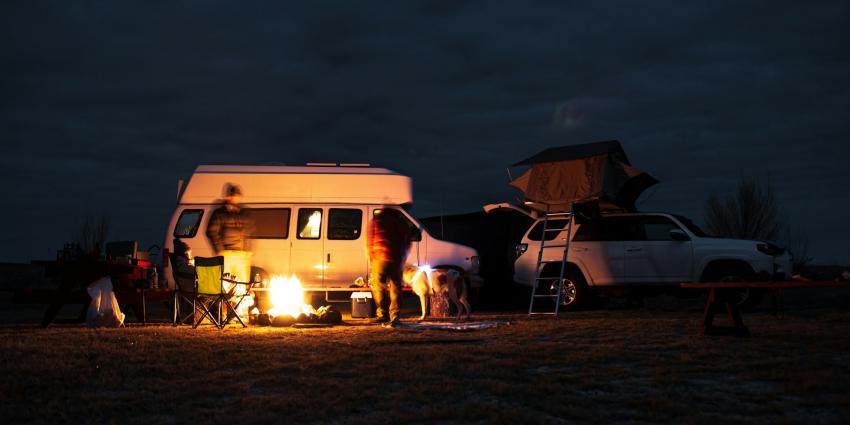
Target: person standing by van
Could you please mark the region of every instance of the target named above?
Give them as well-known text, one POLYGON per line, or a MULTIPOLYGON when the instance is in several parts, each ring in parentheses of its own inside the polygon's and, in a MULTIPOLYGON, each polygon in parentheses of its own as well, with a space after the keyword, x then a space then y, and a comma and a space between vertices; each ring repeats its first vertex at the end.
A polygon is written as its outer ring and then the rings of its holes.
POLYGON ((228 183, 224 188, 224 197, 223 204, 213 212, 208 225, 206 233, 213 245, 216 253, 220 255, 225 250, 249 251, 246 234, 249 228, 249 223, 241 205, 242 192, 239 186, 228 183))
POLYGON ((377 317, 375 321, 379 323, 389 322, 394 325, 399 322, 399 310, 398 301, 401 291, 403 266, 406 259, 411 241, 409 227, 399 211, 391 208, 376 210, 368 230, 367 247, 370 263, 370 277, 369 282, 377 308, 377 317), (389 306, 388 311, 384 305, 384 292, 389 292, 389 306))
POLYGON ((241 206, 242 192, 239 186, 229 183, 224 186, 224 197, 223 204, 212 213, 206 233, 214 247, 216 254, 224 257, 224 270, 232 279, 243 282, 248 282, 251 278, 250 272, 251 264, 251 252, 248 238, 252 230, 252 224, 246 213, 246 209, 241 206))

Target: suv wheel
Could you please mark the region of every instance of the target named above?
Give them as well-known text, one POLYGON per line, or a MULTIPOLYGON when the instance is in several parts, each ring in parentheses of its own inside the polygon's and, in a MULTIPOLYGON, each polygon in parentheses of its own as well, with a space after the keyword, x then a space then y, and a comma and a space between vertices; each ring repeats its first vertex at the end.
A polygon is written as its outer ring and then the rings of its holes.
MULTIPOLYGON (((559 310, 566 311, 574 311, 586 305, 589 297, 589 291, 583 277, 572 274, 563 279, 563 289, 558 299, 561 304, 559 310)), ((558 293, 558 284, 556 280, 549 288, 549 293, 554 296, 558 293)))

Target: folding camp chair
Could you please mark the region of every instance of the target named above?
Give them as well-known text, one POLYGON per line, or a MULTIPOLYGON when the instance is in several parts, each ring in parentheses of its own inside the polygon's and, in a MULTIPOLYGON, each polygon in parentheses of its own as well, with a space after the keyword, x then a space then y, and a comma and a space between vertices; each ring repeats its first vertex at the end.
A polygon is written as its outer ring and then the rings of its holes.
POLYGON ((182 273, 177 270, 177 256, 173 253, 168 253, 169 259, 172 269, 172 276, 176 286, 174 292, 173 323, 175 326, 186 323, 194 324, 194 309, 186 314, 181 316, 181 305, 185 303, 188 305, 193 305, 194 294, 196 285, 195 273, 182 273))
POLYGON ((243 327, 247 327, 237 312, 238 307, 250 291, 252 284, 248 282, 241 282, 224 278, 224 256, 215 257, 195 257, 195 272, 196 282, 193 300, 193 312, 199 310, 203 313, 200 318, 195 321, 192 328, 197 328, 208 317, 212 323, 220 328, 224 328, 231 318, 235 318, 243 327), (225 289, 224 282, 240 285, 248 285, 247 290, 241 295, 237 295, 225 289), (218 316, 213 314, 213 308, 218 308, 218 316), (232 305, 231 300, 236 300, 232 305))

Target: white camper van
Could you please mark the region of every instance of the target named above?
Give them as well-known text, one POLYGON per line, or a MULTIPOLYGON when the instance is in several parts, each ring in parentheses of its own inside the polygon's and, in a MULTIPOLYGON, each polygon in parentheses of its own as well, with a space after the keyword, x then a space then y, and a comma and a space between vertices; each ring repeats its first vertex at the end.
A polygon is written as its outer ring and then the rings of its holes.
MULTIPOLYGON (((223 187, 230 182, 242 188, 242 204, 254 224, 251 238, 252 266, 261 269, 266 276, 297 276, 306 290, 315 292, 352 291, 351 286, 358 277, 368 278, 369 266, 365 248, 366 230, 375 211, 387 207, 399 209, 410 225, 414 239, 406 263, 415 266, 424 265, 450 267, 475 275, 478 271, 478 255, 473 248, 440 240, 430 235, 407 211, 412 204, 411 178, 387 169, 360 165, 309 165, 301 166, 198 166, 182 193, 168 227, 164 245, 168 252, 173 252, 173 238, 180 238, 192 248, 194 257, 214 256, 214 249, 206 234, 207 225, 212 212, 220 206, 223 187)), ((169 287, 174 287, 170 265, 166 261, 165 272, 169 287)))

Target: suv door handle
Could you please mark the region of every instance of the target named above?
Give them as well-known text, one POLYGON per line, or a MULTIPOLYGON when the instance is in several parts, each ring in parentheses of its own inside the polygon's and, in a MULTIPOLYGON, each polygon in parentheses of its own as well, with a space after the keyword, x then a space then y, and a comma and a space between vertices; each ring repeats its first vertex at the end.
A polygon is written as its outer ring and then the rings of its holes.
POLYGON ((327 253, 327 262, 330 263, 331 261, 331 254, 329 253, 327 253))
POLYGON ((641 247, 629 247, 625 250, 628 252, 636 252, 641 251, 644 249, 641 247))

